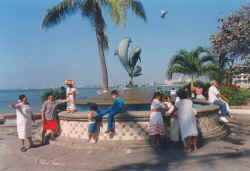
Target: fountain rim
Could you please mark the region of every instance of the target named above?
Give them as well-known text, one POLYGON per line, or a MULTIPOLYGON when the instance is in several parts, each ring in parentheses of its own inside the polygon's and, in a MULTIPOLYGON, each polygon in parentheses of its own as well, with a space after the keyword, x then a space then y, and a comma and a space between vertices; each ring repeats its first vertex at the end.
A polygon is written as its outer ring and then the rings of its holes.
MULTIPOLYGON (((151 112, 146 110, 144 111, 127 111, 122 113, 115 116, 115 120, 126 121, 136 120, 137 121, 145 121, 149 120, 149 112, 151 112)), ((214 113, 218 113, 219 107, 219 106, 210 103, 206 100, 195 99, 192 101, 196 104, 202 104, 205 106, 195 107, 195 108, 197 111, 197 117, 202 117, 204 114, 204 116, 209 113, 209 114, 214 113)), ((80 112, 76 112, 72 114, 65 111, 59 113, 59 119, 63 120, 74 121, 87 121, 88 119, 88 111, 80 112)), ((107 116, 105 116, 104 119, 105 121, 107 118, 107 116)))

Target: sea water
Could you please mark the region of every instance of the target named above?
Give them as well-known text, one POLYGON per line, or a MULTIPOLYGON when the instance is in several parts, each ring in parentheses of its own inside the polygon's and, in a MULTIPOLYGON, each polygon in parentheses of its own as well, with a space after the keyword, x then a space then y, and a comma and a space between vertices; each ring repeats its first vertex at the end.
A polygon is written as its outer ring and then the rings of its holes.
MULTIPOLYGON (((42 94, 49 91, 49 89, 42 89, 40 90, 0 90, 0 114, 10 112, 14 112, 13 109, 9 108, 8 104, 14 104, 18 103, 18 96, 22 94, 24 94, 26 95, 31 106, 33 112, 40 112, 41 106, 42 106, 41 99, 42 94)), ((77 99, 85 99, 90 96, 95 96, 98 89, 96 88, 79 88, 78 90, 77 88, 78 93, 77 95, 77 99)))
MULTIPOLYGON (((28 90, 0 90, 0 114, 4 113, 13 112, 14 112, 8 105, 10 104, 14 104, 18 103, 18 97, 19 95, 24 94, 27 96, 29 104, 31 105, 33 113, 34 112, 40 112, 41 107, 42 105, 41 98, 42 94, 49 91, 49 89, 33 89, 35 90, 30 89, 28 90)), ((77 91, 77 99, 85 99, 88 97, 97 95, 98 88, 78 88, 77 91)), ((163 89, 163 91, 171 90, 173 88, 177 88, 181 86, 165 86, 161 88, 163 89)), ((144 110, 145 106, 137 106, 137 108, 140 112, 140 110, 144 110)), ((147 87, 146 89, 152 90, 156 90, 157 87, 147 87)), ((85 111, 86 109, 86 107, 81 107, 80 106, 79 111, 85 111)), ((146 108, 147 110, 151 106, 147 105, 146 108)))

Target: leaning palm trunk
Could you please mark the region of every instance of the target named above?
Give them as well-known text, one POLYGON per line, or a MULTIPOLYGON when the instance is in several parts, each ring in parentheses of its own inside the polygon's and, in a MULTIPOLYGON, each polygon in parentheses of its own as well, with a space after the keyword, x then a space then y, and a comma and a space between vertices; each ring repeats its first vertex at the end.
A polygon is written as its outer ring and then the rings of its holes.
POLYGON ((193 91, 194 85, 194 75, 192 73, 191 78, 191 88, 190 86, 191 90, 192 91, 193 91))
POLYGON ((96 1, 95 5, 94 10, 95 23, 96 35, 98 47, 100 57, 100 61, 102 73, 103 81, 104 90, 105 92, 108 91, 108 77, 106 64, 105 60, 104 47, 104 23, 102 19, 102 14, 100 9, 96 1))
POLYGON ((100 62, 101 66, 102 74, 103 79, 104 91, 108 91, 108 78, 107 69, 106 65, 104 52, 103 47, 103 36, 99 33, 96 31, 96 35, 97 39, 98 47, 100 58, 100 62))

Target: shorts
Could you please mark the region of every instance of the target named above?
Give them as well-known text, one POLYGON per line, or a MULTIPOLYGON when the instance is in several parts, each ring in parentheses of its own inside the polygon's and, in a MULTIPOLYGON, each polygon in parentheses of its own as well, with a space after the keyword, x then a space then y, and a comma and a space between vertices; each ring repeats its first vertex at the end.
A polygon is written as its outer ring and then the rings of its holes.
POLYGON ((95 132, 96 124, 97 123, 89 123, 88 128, 88 132, 90 133, 94 133, 95 132))
POLYGON ((43 129, 46 130, 56 130, 58 126, 57 123, 59 121, 55 120, 45 120, 43 124, 43 129))

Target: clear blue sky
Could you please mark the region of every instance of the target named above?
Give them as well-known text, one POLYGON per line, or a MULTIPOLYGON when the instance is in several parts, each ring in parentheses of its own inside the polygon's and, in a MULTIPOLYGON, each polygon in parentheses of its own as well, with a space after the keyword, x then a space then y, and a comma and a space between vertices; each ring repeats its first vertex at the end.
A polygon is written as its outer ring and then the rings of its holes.
MULTIPOLYGON (((60 2, 60 0, 0 0, 0 20, 1 24, 0 31, 0 89, 25 88, 44 88, 62 85, 65 79, 71 79, 76 80, 77 85, 86 85, 98 83, 102 83, 101 73, 96 39, 94 30, 86 19, 82 19, 80 15, 76 15, 69 17, 62 23, 45 31, 40 29, 42 19, 47 9, 60 2)), ((165 73, 169 60, 179 49, 183 48, 191 50, 199 46, 209 46, 208 36, 217 32, 217 20, 219 16, 227 16, 234 10, 239 9, 241 5, 250 2, 250 0, 146 0, 142 0, 148 19, 146 23, 131 13, 129 13, 127 27, 116 27, 108 15, 104 14, 107 25, 107 34, 109 38, 111 46, 110 50, 106 54, 106 59, 109 75, 110 83, 125 83, 128 79, 128 75, 122 67, 117 57, 113 55, 116 48, 120 40, 128 35, 133 39, 133 44, 142 47, 142 61, 143 75, 134 80, 140 83, 157 81, 158 82, 163 82, 165 78, 165 73), (160 18, 160 9, 168 10, 168 14, 164 20, 160 18)))

